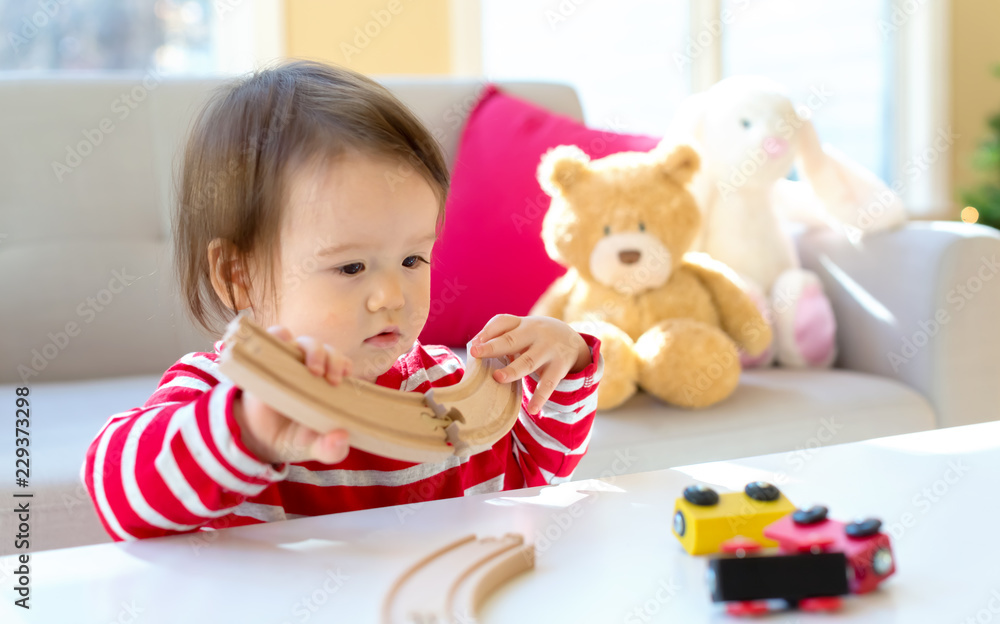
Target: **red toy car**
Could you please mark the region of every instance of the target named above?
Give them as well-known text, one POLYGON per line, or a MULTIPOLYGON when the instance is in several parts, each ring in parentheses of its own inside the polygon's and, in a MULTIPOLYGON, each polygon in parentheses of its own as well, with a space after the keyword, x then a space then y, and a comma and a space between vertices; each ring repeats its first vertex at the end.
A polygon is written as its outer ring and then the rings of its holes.
POLYGON ((895 563, 889 536, 880 531, 882 521, 872 518, 850 524, 827 518, 827 507, 817 506, 807 510, 799 510, 773 523, 764 529, 764 535, 778 542, 781 550, 788 553, 803 552, 843 552, 847 559, 849 572, 848 579, 851 593, 862 594, 871 591, 895 571, 895 563))

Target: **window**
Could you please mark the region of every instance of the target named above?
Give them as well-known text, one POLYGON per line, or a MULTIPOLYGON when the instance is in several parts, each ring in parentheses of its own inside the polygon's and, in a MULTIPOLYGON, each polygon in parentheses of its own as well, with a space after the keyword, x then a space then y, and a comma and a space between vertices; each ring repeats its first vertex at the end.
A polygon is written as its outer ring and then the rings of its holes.
POLYGON ((0 70, 136 70, 154 68, 171 73, 199 73, 213 70, 217 64, 213 42, 214 0, 50 0, 46 2, 7 2, 0 4, 0 32, 6 33, 6 45, 0 47, 0 70))
POLYGON ((161 73, 176 74, 242 73, 284 54, 284 0, 24 0, 17 2, 0 2, 0 32, 6 33, 6 41, 0 47, 0 70, 156 70, 161 73))
POLYGON ((888 182, 893 180, 895 154, 893 138, 898 129, 890 112, 899 89, 895 68, 898 28, 890 24, 890 0, 847 0, 819 2, 788 0, 626 0, 611 3, 581 0, 482 0, 483 72, 490 79, 544 79, 568 82, 578 90, 589 125, 612 128, 619 120, 627 131, 663 135, 677 103, 696 86, 698 90, 723 77, 736 74, 763 74, 783 84, 798 104, 812 94, 825 92, 825 101, 814 109, 813 119, 821 138, 888 182))
POLYGON ((804 2, 792 0, 722 0, 721 10, 729 22, 722 40, 722 76, 741 74, 763 74, 784 85, 796 103, 810 102, 814 123, 821 138, 885 180, 890 180, 888 152, 892 128, 888 118, 890 86, 891 40, 889 31, 879 27, 888 3, 884 0, 839 0, 835 2, 804 2))
POLYGON ((575 0, 482 0, 483 72, 490 80, 549 80, 571 84, 578 91, 589 124, 595 127, 623 132, 662 134, 670 120, 671 112, 689 91, 689 64, 676 62, 677 55, 681 55, 689 21, 687 0, 623 0, 619 3, 575 0))

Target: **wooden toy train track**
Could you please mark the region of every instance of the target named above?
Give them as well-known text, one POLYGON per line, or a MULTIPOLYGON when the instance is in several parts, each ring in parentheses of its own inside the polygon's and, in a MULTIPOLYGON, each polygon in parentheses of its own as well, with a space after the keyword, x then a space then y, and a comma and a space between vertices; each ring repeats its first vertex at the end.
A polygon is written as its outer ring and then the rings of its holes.
POLYGON ((518 534, 507 534, 499 538, 477 538, 473 535, 466 536, 441 548, 419 561, 399 577, 388 593, 384 604, 382 618, 383 624, 467 624, 475 621, 475 615, 483 601, 498 587, 512 577, 534 567, 534 546, 525 544, 523 536, 518 534))
POLYGON ((517 419, 521 402, 521 383, 517 382, 500 384, 493 379, 491 372, 506 365, 504 361, 496 358, 479 359, 470 357, 462 381, 454 386, 433 389, 423 394, 390 389, 347 376, 336 386, 310 372, 304 363, 304 355, 295 344, 282 341, 242 315, 231 322, 223 339, 225 344, 220 358, 219 371, 239 386, 286 416, 322 433, 338 428, 347 429, 351 446, 369 452, 408 462, 439 462, 451 456, 467 456, 490 447, 510 431, 517 419))

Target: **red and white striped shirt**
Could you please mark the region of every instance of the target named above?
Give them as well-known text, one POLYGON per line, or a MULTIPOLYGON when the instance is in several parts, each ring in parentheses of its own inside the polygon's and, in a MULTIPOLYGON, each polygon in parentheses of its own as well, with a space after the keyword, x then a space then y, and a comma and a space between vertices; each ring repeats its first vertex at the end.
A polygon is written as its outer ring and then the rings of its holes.
MULTIPOLYGON (((165 372, 156 391, 142 407, 111 416, 89 447, 83 470, 84 481, 106 530, 116 541, 334 513, 556 483, 568 480, 587 449, 596 407, 597 389, 603 370, 599 339, 581 333, 591 350, 592 362, 584 370, 563 379, 537 415, 530 416, 525 409, 537 383, 537 373, 523 379, 523 398, 519 417, 511 432, 489 449, 466 458, 451 457, 442 462, 417 464, 396 460, 352 448, 345 460, 335 465, 309 461, 277 466, 259 461, 243 444, 231 406, 242 391, 217 371, 223 341, 215 342, 215 353, 189 353, 165 372)), ((464 372, 463 362, 445 347, 417 345, 374 382, 383 387, 423 393, 432 387, 446 387, 460 382, 464 372)))

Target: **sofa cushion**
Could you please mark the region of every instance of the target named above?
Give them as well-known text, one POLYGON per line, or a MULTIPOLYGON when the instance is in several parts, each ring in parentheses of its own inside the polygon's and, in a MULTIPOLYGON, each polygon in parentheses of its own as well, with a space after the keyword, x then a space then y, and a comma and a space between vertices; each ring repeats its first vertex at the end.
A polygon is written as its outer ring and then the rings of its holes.
POLYGON ((424 343, 462 346, 497 313, 525 315, 545 289, 566 270, 548 257, 540 236, 541 224, 550 200, 537 183, 536 172, 541 156, 552 147, 562 144, 577 144, 594 159, 619 151, 648 151, 656 145, 658 139, 594 129, 488 86, 470 115, 463 132, 452 173, 452 184, 446 210, 445 225, 433 253, 430 315, 420 338, 424 343))
POLYGON ((573 480, 603 477, 778 452, 799 451, 788 457, 787 479, 811 458, 816 447, 932 429, 936 427, 934 412, 926 399, 908 386, 888 378, 842 370, 800 370, 774 368, 744 371, 739 386, 728 399, 707 409, 694 411, 669 406, 642 392, 617 409, 597 414, 589 448, 573 476, 573 480))

